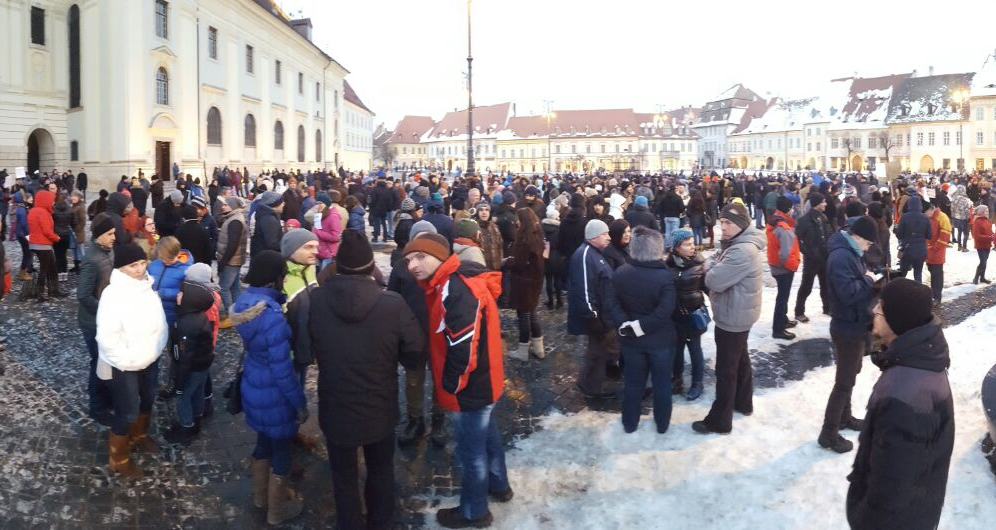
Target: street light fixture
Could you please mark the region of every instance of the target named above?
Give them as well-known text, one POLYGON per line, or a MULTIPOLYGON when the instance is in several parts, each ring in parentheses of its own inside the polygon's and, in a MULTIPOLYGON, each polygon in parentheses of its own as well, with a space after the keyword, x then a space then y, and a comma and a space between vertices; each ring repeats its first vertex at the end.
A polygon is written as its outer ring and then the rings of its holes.
POLYGON ((547 173, 553 172, 552 159, 552 134, 551 121, 556 118, 556 113, 552 111, 550 107, 553 102, 552 100, 544 100, 546 107, 546 111, 544 115, 546 119, 548 143, 548 160, 547 173))
POLYGON ((471 50, 471 0, 467 0, 467 16, 468 38, 468 53, 467 60, 468 64, 467 77, 468 101, 468 137, 467 160, 467 166, 466 171, 468 175, 474 173, 473 122, 472 78, 472 62, 473 60, 471 50))
POLYGON ((965 172, 964 147, 965 140, 963 132, 963 126, 965 118, 964 111, 964 104, 968 99, 969 95, 968 91, 964 89, 960 89, 954 93, 954 99, 959 103, 958 110, 961 115, 961 119, 959 121, 959 135, 960 139, 959 146, 960 150, 959 167, 959 171, 965 172))

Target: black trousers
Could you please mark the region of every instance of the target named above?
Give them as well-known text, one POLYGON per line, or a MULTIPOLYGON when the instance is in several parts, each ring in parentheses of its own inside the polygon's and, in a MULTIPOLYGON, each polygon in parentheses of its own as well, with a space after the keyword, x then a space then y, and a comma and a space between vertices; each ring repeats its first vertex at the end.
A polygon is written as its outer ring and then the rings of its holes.
POLYGON ((836 367, 835 382, 829 397, 825 415, 823 429, 834 433, 838 432, 841 424, 852 418, 851 397, 857 374, 860 373, 863 357, 868 346, 869 337, 867 333, 856 335, 835 335, 831 332, 836 367))
POLYGON ((717 348, 715 368, 716 374, 716 398, 704 421, 711 431, 728 432, 732 430, 732 412, 753 413, 752 395, 753 391, 752 378, 752 369, 747 344, 749 331, 739 332, 731 332, 715 327, 715 339, 717 348))
POLYGON ((538 317, 534 311, 525 312, 517 309, 517 314, 519 334, 519 343, 527 343, 532 338, 537 338, 542 337, 542 333, 538 317))
POLYGON ((109 382, 113 404, 114 412, 112 431, 117 435, 126 435, 130 425, 136 421, 140 413, 150 413, 154 404, 152 383, 153 379, 152 371, 159 369, 157 362, 142 370, 134 371, 122 371, 112 367, 112 378, 109 382))
POLYGON ((337 526, 338 530, 388 530, 393 528, 395 515, 395 480, 393 459, 395 447, 395 437, 393 433, 380 441, 362 446, 349 446, 329 445, 329 459, 332 475, 336 508, 337 526), (367 508, 367 515, 364 519, 359 490, 359 477, 357 452, 359 448, 363 450, 367 474, 363 499, 367 508))
POLYGON ((609 348, 611 331, 597 319, 592 319, 588 324, 587 347, 582 368, 577 381, 584 393, 594 394, 601 393, 606 374, 606 363, 614 358, 609 348))
POLYGON ((927 268, 930 275, 930 284, 933 296, 934 302, 941 302, 944 280, 943 264, 927 264, 927 268))
POLYGON ((829 307, 829 294, 826 281, 825 262, 821 260, 806 258, 804 257, 801 283, 798 291, 795 306, 795 315, 805 315, 806 302, 812 291, 814 279, 818 279, 819 291, 823 311, 828 313, 829 307))
POLYGON ((68 237, 64 237, 57 242, 53 244, 53 249, 55 260, 57 273, 65 273, 68 269, 67 254, 70 243, 68 237))
POLYGON ((979 264, 977 268, 976 273, 977 279, 984 279, 987 265, 987 261, 990 253, 989 247, 984 249, 977 249, 979 260, 979 264))
POLYGON ((43 294, 47 285, 47 293, 51 296, 58 292, 58 286, 56 265, 55 254, 53 250, 33 250, 39 262, 40 270, 38 276, 38 291, 39 295, 43 294))

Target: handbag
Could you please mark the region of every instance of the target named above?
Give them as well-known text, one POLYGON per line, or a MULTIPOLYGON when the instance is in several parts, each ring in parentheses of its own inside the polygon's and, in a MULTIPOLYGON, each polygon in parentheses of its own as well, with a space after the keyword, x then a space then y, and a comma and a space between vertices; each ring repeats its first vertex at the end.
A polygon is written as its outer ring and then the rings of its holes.
POLYGON ((686 325, 689 330, 697 334, 701 334, 705 332, 711 320, 708 308, 704 303, 701 307, 689 313, 686 317, 686 325))
POLYGON ((222 395, 226 400, 226 411, 233 416, 243 412, 243 407, 241 393, 241 383, 244 371, 244 366, 245 350, 243 350, 237 370, 233 380, 227 386, 222 395))

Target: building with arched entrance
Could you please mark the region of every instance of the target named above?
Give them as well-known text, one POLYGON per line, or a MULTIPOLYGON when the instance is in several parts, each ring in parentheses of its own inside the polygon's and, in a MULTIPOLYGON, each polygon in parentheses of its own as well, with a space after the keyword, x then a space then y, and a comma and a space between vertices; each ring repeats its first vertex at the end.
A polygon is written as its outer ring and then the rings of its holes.
MULTIPOLYGON (((252 173, 267 169, 306 169, 338 165, 345 126, 344 78, 349 72, 311 41, 312 26, 309 19, 291 20, 272 0, 131 0, 124 2, 105 0, 10 0, 0 3, 0 39, 5 54, 0 67, 0 164, 0 168, 36 168, 43 172, 85 168, 93 188, 109 186, 122 175, 164 173, 168 177, 175 162, 182 172, 200 176, 216 167, 247 167, 252 173)), ((370 140, 358 138, 352 145, 370 146, 370 140)))

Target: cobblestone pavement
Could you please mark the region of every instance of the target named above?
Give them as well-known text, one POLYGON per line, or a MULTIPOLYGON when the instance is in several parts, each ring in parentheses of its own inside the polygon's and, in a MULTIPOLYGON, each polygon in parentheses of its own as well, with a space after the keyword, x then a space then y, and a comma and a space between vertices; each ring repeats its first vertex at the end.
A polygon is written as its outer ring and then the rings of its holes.
MULTIPOLYGON (((230 417, 218 403, 214 415, 206 420, 200 437, 188 447, 161 445, 159 454, 138 456, 137 461, 147 475, 134 483, 107 473, 107 430, 87 418, 85 385, 88 357, 76 324, 76 298, 42 303, 16 301, 20 283, 15 280, 14 291, 0 306, 0 321, 7 346, 0 359, 7 372, 0 379, 0 528, 223 528, 266 528, 265 514, 251 507, 248 461, 255 439, 240 416, 230 417)), ((540 418, 554 411, 570 413, 586 408, 618 412, 618 401, 586 402, 573 387, 583 354, 584 339, 564 335, 565 310, 539 309, 549 355, 544 361, 507 362, 506 394, 495 410, 506 445, 537 430, 540 418)), ((439 498, 459 495, 459 476, 451 444, 439 450, 424 442, 413 448, 398 449, 396 461, 400 502, 397 528, 422 528, 427 509, 440 503, 439 498)), ((286 528, 331 528, 334 506, 324 443, 313 454, 295 450, 293 484, 305 497, 305 513, 286 528)), ((791 344, 776 352, 752 352, 758 387, 780 386, 803 377, 806 371, 833 363, 827 339, 814 339, 791 344)), ((233 375, 241 345, 235 330, 223 330, 219 335, 216 361, 212 369, 215 390, 218 395, 233 375)), ((945 305, 941 313, 948 326, 996 302, 995 287, 980 290, 945 305)), ((158 438, 173 418, 173 403, 156 402, 152 434, 158 438)), ((320 438, 316 425, 314 372, 306 389, 314 412, 305 429, 320 438)), ((503 312, 503 328, 510 338, 516 336, 514 313, 503 312)), ((8 255, 17 263, 19 248, 5 242, 8 255)), ((76 280, 71 277, 65 288, 73 294, 76 280)), ((714 375, 707 371, 707 385, 714 375)))

